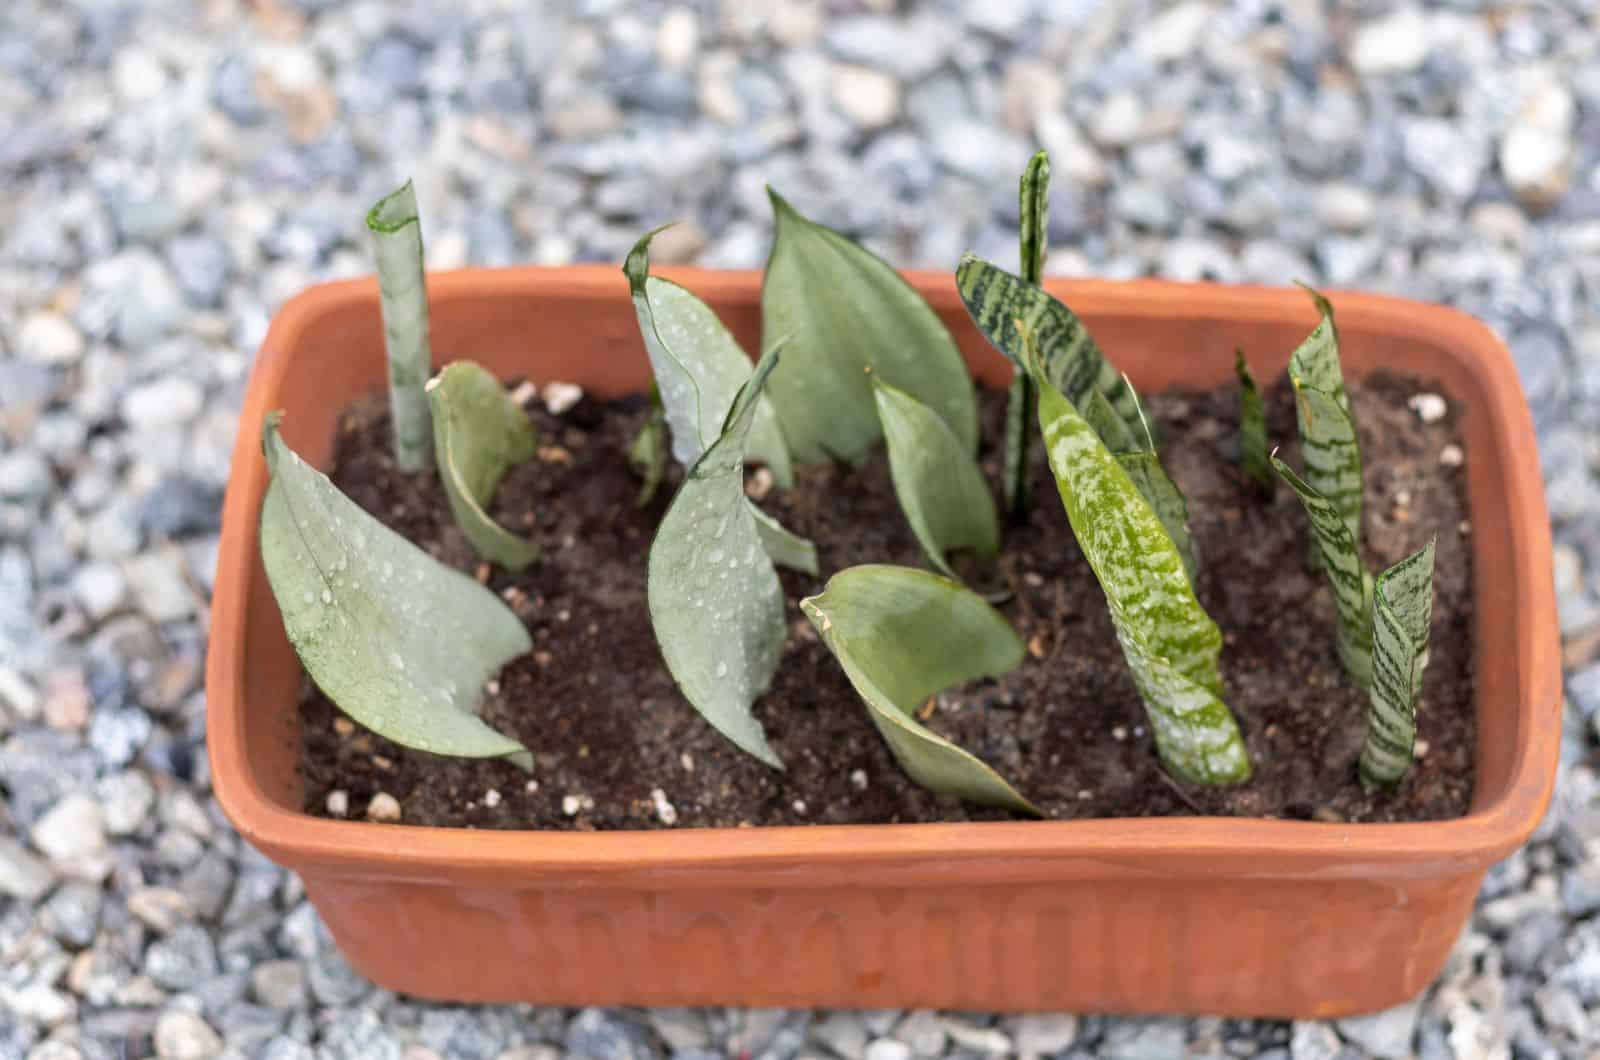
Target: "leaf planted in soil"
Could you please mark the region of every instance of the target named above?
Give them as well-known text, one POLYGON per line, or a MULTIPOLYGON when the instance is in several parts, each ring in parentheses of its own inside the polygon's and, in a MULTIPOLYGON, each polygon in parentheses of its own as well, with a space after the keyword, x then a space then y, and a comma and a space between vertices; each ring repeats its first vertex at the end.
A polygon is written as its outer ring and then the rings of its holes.
POLYGON ((903 769, 920 785, 932 791, 1034 815, 1041 812, 983 761, 918 723, 915 713, 929 698, 949 686, 985 676, 997 676, 1013 670, 1024 658, 1024 646, 1002 615, 970 590, 930 572, 888 565, 855 566, 833 576, 821 594, 802 600, 801 606, 868 707, 869 715, 903 769))
POLYGON ((1322 319, 1291 356, 1288 372, 1296 394, 1296 409, 1305 465, 1304 480, 1320 495, 1335 504, 1358 551, 1361 547, 1362 461, 1353 419, 1342 376, 1337 335, 1331 304, 1314 290, 1307 289, 1322 319))
POLYGON ((1240 387, 1240 407, 1238 440, 1241 467, 1262 489, 1271 492, 1277 482, 1271 465, 1264 403, 1241 349, 1236 351, 1235 368, 1240 387))
POLYGON ((1222 634, 1196 599, 1181 553, 1152 506, 1137 489, 1128 472, 1072 404, 1039 370, 1040 354, 1025 321, 1020 324, 1025 364, 1040 383, 1039 417, 1052 470, 1073 532, 1103 589, 1120 644, 1148 714, 1162 763, 1177 776, 1196 783, 1227 784, 1248 780, 1251 764, 1235 719, 1221 699, 1221 682, 1217 667, 1222 634))
MULTIPOLYGON (((1014 364, 1005 420, 1003 494, 1008 517, 1017 522, 1024 520, 1031 503, 1030 492, 1031 477, 1028 450, 1031 437, 1030 414, 1037 400, 1036 388, 1029 374, 1014 364)), ((1021 280, 1036 285, 1041 283, 1047 243, 1050 167, 1047 153, 1041 150, 1032 157, 1019 183, 1019 251, 1021 280)))
POLYGON ((536 430, 526 414, 492 373, 474 362, 458 360, 445 368, 426 388, 432 411, 436 461, 456 521, 479 556, 512 571, 520 571, 539 558, 539 546, 497 525, 485 509, 507 471, 533 457, 536 449, 536 430))
POLYGON ((795 460, 804 466, 836 459, 859 464, 882 436, 868 372, 914 396, 942 417, 969 454, 976 451, 978 432, 976 395, 968 369, 951 335, 932 309, 896 271, 878 257, 837 232, 807 219, 769 188, 776 221, 776 235, 762 285, 763 333, 793 336, 783 367, 772 377, 771 394, 795 460))
POLYGON ((1420 550, 1378 575, 1372 595, 1373 659, 1368 730, 1359 765, 1361 779, 1368 788, 1391 786, 1401 780, 1414 761, 1416 710, 1428 657, 1428 642, 1432 608, 1435 538, 1420 550))
POLYGON ((659 389, 653 385, 651 395, 651 407, 646 419, 628 450, 629 464, 641 478, 641 485, 635 503, 640 508, 647 506, 654 497, 665 474, 668 455, 667 427, 659 396, 659 389))
POLYGON ((509 661, 531 649, 531 640, 521 621, 488 588, 440 563, 365 512, 289 448, 278 433, 276 413, 264 424, 263 441, 270 478, 260 517, 261 553, 289 638, 308 674, 338 707, 361 725, 398 744, 436 754, 466 757, 526 756, 523 745, 487 726, 475 713, 485 683, 509 661))
POLYGON ((1273 453, 1271 461, 1273 467, 1300 499, 1312 528, 1312 539, 1321 567, 1327 575, 1337 609, 1336 647, 1342 664, 1350 678, 1365 689, 1372 681, 1372 633, 1371 612, 1372 586, 1349 528, 1338 506, 1319 492, 1273 453))
POLYGON ((431 374, 429 319, 421 228, 413 185, 410 180, 378 202, 368 212, 366 223, 373 235, 388 367, 389 393, 397 466, 404 472, 425 470, 431 463, 433 448, 428 401, 423 389, 431 374))
POLYGON ((763 387, 778 361, 777 349, 768 352, 736 396, 721 434, 694 463, 663 517, 648 557, 647 593, 651 620, 667 666, 684 695, 709 723, 744 750, 777 769, 783 766, 751 711, 754 700, 767 690, 780 658, 786 631, 782 590, 743 487, 744 449, 763 387))
POLYGON ((999 551, 1000 533, 993 499, 975 458, 939 416, 912 395, 875 378, 875 395, 886 441, 893 484, 901 508, 929 562, 948 577, 956 577, 946 558, 953 551, 969 550, 984 560, 992 559, 999 551))

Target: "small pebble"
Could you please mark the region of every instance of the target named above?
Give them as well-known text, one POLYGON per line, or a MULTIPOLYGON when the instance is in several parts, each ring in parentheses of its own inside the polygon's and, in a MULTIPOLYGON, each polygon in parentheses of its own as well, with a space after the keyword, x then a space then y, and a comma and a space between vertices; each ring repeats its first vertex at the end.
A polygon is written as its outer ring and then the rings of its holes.
POLYGON ((582 798, 574 793, 563 796, 561 805, 563 814, 569 817, 575 817, 580 811, 582 807, 582 798))
POLYGON ((386 792, 379 792, 373 796, 367 807, 367 816, 370 821, 389 823, 401 821, 402 809, 397 799, 386 792))
POLYGON ((772 473, 765 466, 754 469, 745 485, 745 493, 753 500, 762 500, 770 493, 775 484, 772 473))
POLYGON ((584 390, 575 384, 557 381, 546 384, 541 391, 541 398, 547 409, 552 415, 561 415, 573 408, 584 396, 584 390))
POLYGON ((1461 466, 1464 461, 1464 453, 1461 447, 1451 442, 1442 448, 1439 455, 1439 461, 1442 466, 1451 467, 1461 466))
POLYGON ((328 793, 325 804, 327 812, 332 816, 341 818, 348 815, 349 807, 349 793, 343 790, 333 790, 328 793))
POLYGON ((501 793, 496 789, 491 788, 486 791, 483 797, 483 804, 488 808, 492 809, 500 805, 502 801, 501 793))
POLYGON ((856 768, 850 775, 850 781, 853 787, 859 791, 864 791, 868 788, 869 780, 868 775, 864 769, 856 768))
POLYGON ((649 793, 658 819, 664 824, 670 826, 675 824, 679 818, 676 808, 668 799, 663 789, 655 788, 649 793))
POLYGON ((1431 424, 1443 419, 1448 410, 1447 402, 1443 397, 1437 394, 1424 392, 1412 396, 1407 403, 1423 423, 1431 424))

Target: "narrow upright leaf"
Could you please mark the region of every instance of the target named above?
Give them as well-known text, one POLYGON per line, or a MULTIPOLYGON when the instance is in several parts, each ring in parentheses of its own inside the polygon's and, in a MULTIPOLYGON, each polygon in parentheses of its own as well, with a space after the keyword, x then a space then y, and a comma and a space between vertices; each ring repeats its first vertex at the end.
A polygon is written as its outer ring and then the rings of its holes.
POLYGON ((1321 494, 1274 454, 1270 458, 1273 467, 1300 499, 1312 528, 1312 539, 1317 549, 1319 564, 1328 577, 1338 613, 1336 648, 1347 674, 1363 688, 1369 687, 1372 679, 1371 583, 1362 562, 1357 545, 1337 505, 1321 494))
MULTIPOLYGON (((1218 668, 1222 634, 1197 601, 1180 552, 1156 513, 1135 486, 1128 473, 1069 400, 1048 379, 1040 378, 1039 416, 1050 462, 1069 522, 1104 592, 1121 647, 1146 708, 1162 761, 1176 775, 1196 783, 1227 784, 1248 780, 1251 765, 1235 719, 1222 700, 1218 668)), ((1024 323, 1025 363, 1037 377, 1040 355, 1024 323)))
POLYGON ((635 505, 641 508, 650 504, 665 474, 668 452, 667 428, 658 388, 653 386, 649 413, 628 451, 629 464, 642 479, 635 505))
MULTIPOLYGON (((1030 491, 1029 441, 1032 435, 1029 413, 1037 402, 1036 387, 1028 373, 1014 365, 1005 425, 1004 474, 1003 494, 1008 517, 1019 522, 1024 519, 1031 504, 1030 491)), ((1041 283, 1048 231, 1048 194, 1050 170, 1047 152, 1040 150, 1030 161, 1020 181, 1019 205, 1020 278, 1036 286, 1041 283)))
POLYGON ((399 188, 376 203, 367 214, 367 227, 373 233, 387 356, 390 402, 397 465, 401 471, 416 472, 431 466, 433 442, 424 387, 431 373, 431 355, 423 244, 414 190, 410 179, 399 188))
POLYGON ((695 462, 662 519, 648 557, 647 592, 651 620, 668 669, 689 701, 711 724, 741 748, 777 769, 783 766, 751 711, 754 700, 767 690, 780 658, 786 630, 782 590, 743 488, 743 458, 762 388, 778 361, 777 349, 769 350, 735 398, 722 433, 695 462))
POLYGON ((985 560, 993 557, 999 550, 1000 534, 993 501, 975 458, 938 415, 907 392, 875 379, 876 402, 885 435, 893 484, 901 507, 929 562, 944 574, 955 577, 947 561, 948 553, 968 548, 985 560))
POLYGON ((533 457, 537 438, 533 424, 492 373, 471 361, 456 361, 426 385, 433 421, 436 459, 455 519, 479 555, 512 571, 520 571, 539 557, 539 546, 516 535, 495 523, 485 510, 507 470, 533 457))
POLYGON ((1016 364, 1023 360, 1024 342, 1017 324, 1019 318, 1035 339, 1043 367, 1043 375, 1082 412, 1090 392, 1099 389, 1131 432, 1139 430, 1137 406, 1131 387, 1109 362, 1082 323, 1069 308, 1042 289, 968 253, 962 260, 956 272, 957 286, 972 320, 990 342, 1016 364))
POLYGON ((271 478, 259 520, 262 559, 290 641, 309 675, 329 698, 354 720, 397 744, 442 755, 488 757, 526 754, 522 745, 485 725, 475 713, 484 683, 512 659, 532 649, 526 628, 496 595, 469 577, 446 567, 366 513, 282 442, 275 413, 264 423, 263 442, 271 478))
POLYGON ((1115 457, 1135 487, 1154 512, 1180 555, 1187 578, 1193 584, 1197 571, 1197 561, 1188 524, 1188 511, 1185 498, 1162 466, 1156 453, 1150 450, 1114 453, 1115 457))
POLYGON ((837 232, 808 220, 769 188, 777 224, 776 236, 762 286, 763 332, 768 335, 785 334, 793 336, 782 369, 774 375, 770 390, 786 437, 798 464, 813 464, 835 459, 859 464, 882 436, 868 372, 916 397, 943 418, 969 453, 977 451, 978 429, 976 396, 968 369, 952 337, 928 304, 885 262, 837 232))
POLYGON ((1238 436, 1241 468, 1265 490, 1271 492, 1276 480, 1271 466, 1264 403, 1241 349, 1236 351, 1235 368, 1240 386, 1240 418, 1238 436))
POLYGON ((1331 304, 1317 292, 1308 290, 1321 316, 1318 325, 1292 354, 1288 373, 1295 389, 1298 422, 1305 462, 1305 482, 1337 507, 1358 549, 1361 545, 1362 461, 1353 419, 1343 381, 1336 330, 1331 304))
MULTIPOLYGON (((648 248, 658 229, 641 238, 627 257, 623 270, 628 280, 640 328, 671 434, 673 457, 688 468, 719 435, 737 391, 751 377, 752 360, 710 308, 685 288, 649 273, 648 248)), ((790 454, 770 400, 764 395, 757 404, 746 453, 749 460, 766 463, 778 485, 787 489, 793 482, 790 454)))
POLYGON ((1368 731, 1358 770, 1367 787, 1389 786, 1402 779, 1414 759, 1416 710, 1427 660, 1433 591, 1432 584, 1436 538, 1420 550, 1378 575, 1373 593, 1373 674, 1368 731))
POLYGON ((863 565, 834 574, 820 595, 802 600, 801 607, 845 671, 898 762, 917 783, 933 791, 1037 816, 1041 812, 980 759, 919 724, 914 713, 927 699, 949 685, 1011 671, 1024 659, 1024 646, 1002 616, 977 595, 951 581, 925 571, 886 565, 863 565))

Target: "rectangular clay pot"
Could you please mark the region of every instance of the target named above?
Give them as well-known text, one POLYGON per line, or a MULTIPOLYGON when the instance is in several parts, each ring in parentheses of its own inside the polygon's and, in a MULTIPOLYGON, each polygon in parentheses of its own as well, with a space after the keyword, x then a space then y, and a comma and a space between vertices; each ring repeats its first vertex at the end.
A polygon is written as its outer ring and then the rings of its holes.
MULTIPOLYGON (((1389 1007, 1417 993, 1435 976, 1470 912, 1484 870, 1525 841, 1545 808, 1555 779, 1561 697, 1549 533, 1531 422, 1508 353, 1483 325, 1447 309, 1362 294, 1335 294, 1347 371, 1395 368, 1428 377, 1463 404, 1476 575, 1477 733, 1475 798, 1466 818, 1431 824, 1354 824, 1195 818, 802 827, 593 833, 483 832, 324 820, 302 813, 297 702, 302 679, 257 554, 257 520, 267 478, 258 438, 264 414, 282 407, 285 439, 315 465, 328 465, 339 410, 385 378, 376 284, 368 280, 316 287, 279 312, 252 370, 227 494, 207 679, 210 749, 216 795, 246 840, 296 873, 351 963, 386 988, 434 999, 585 1004, 925 1007, 1173 1012, 1321 1018, 1389 1007)), ((604 397, 644 388, 649 375, 625 281, 615 267, 465 271, 432 278, 433 348, 439 363, 471 357, 502 374, 574 381, 604 397)), ((1235 346, 1250 352, 1258 379, 1274 381, 1316 316, 1301 291, 1163 283, 1051 282, 1140 389, 1214 385, 1230 377, 1235 346)), ((667 270, 716 309, 750 350, 758 348, 760 274, 667 270)), ((910 278, 946 321, 984 384, 1005 385, 1010 367, 972 328, 948 274, 912 274, 910 278)))

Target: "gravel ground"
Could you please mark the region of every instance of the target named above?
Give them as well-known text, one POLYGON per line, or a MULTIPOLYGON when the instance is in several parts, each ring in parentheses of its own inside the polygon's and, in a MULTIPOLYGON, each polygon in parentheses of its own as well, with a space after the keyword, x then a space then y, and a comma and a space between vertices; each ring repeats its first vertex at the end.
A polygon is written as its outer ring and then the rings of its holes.
POLYGON ((1464 0, 1434 9, 1294 0, 1157 4, 994 0, 971 4, 784 0, 651 3, 471 0, 407 7, 311 0, 9 0, 0 11, 0 704, 0 1058, 517 1058, 747 1055, 892 1059, 942 1055, 1496 1058, 1600 1055, 1600 787, 1592 757, 1600 706, 1600 495, 1594 468, 1600 392, 1600 23, 1581 0, 1500 6, 1464 0), (963 249, 1012 259, 1016 173, 1035 142, 1055 157, 1050 269, 1058 273, 1346 284, 1453 304, 1484 318, 1509 340, 1535 411, 1558 540, 1556 567, 1569 670, 1564 771, 1555 807, 1529 848, 1495 870, 1444 979, 1417 1003, 1375 1018, 1333 1024, 879 1012, 545 1010, 422 1005, 373 988, 342 963, 296 883, 239 842, 209 797, 200 678, 221 490, 249 360, 276 305, 309 282, 367 271, 363 210, 405 174, 419 180, 433 266, 619 260, 638 233, 670 217, 688 221, 655 244, 656 257, 720 266, 760 265, 769 236, 764 182, 902 264, 951 267, 963 249))

